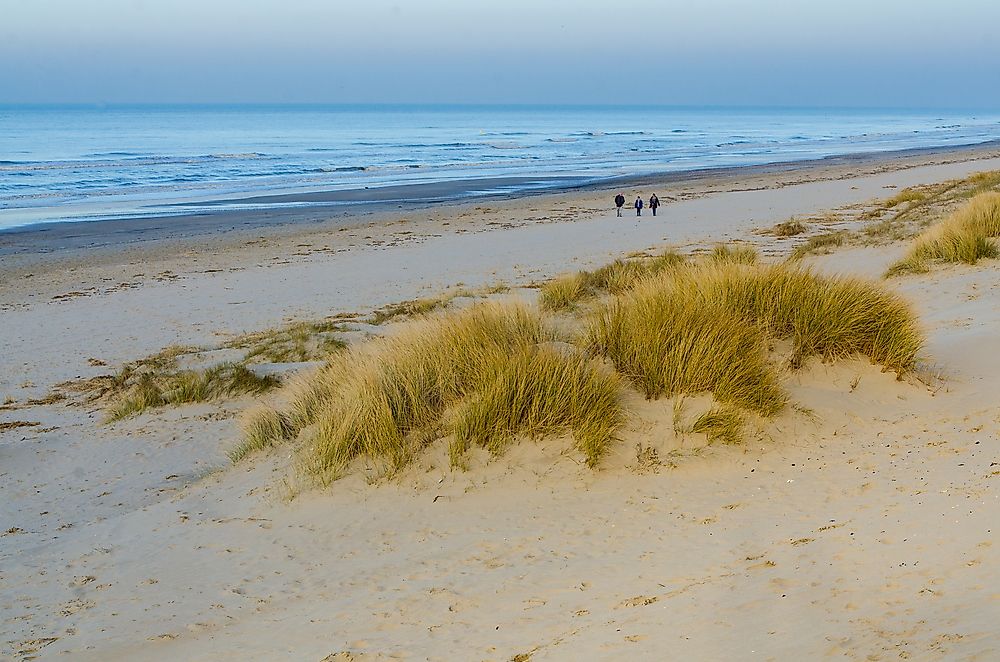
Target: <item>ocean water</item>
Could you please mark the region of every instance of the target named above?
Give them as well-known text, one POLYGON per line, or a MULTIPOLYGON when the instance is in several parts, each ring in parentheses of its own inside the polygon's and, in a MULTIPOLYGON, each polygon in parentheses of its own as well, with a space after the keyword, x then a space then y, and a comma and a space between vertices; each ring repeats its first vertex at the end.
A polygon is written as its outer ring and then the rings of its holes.
MULTIPOLYGON (((467 185, 452 188, 454 196, 498 194, 627 176, 725 166, 740 166, 920 147, 965 145, 1000 139, 1000 112, 632 107, 290 106, 40 107, 0 107, 0 229, 38 223, 169 215, 207 210, 260 208, 268 205, 245 198, 276 194, 347 190, 373 191, 392 185, 460 181, 467 185)), ((318 203, 285 201, 271 204, 286 207, 318 203)), ((364 193, 348 204, 364 202, 364 193)))

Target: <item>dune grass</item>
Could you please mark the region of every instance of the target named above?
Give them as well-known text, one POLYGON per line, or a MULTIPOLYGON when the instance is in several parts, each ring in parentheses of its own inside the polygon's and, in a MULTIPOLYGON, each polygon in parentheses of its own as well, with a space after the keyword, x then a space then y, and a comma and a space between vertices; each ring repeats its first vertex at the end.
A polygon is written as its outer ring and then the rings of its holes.
POLYGON ((610 303, 596 315, 587 334, 590 351, 607 358, 649 398, 711 390, 717 401, 769 416, 780 410, 786 402, 775 367, 767 360, 768 339, 784 338, 792 341, 791 367, 799 366, 807 356, 818 355, 830 360, 858 353, 900 374, 912 368, 923 339, 909 305, 877 284, 857 279, 821 276, 791 264, 759 266, 723 262, 692 267, 648 280, 610 303))
POLYGON ((728 244, 717 244, 713 249, 710 255, 712 261, 726 263, 753 264, 757 263, 758 257, 756 249, 752 246, 745 244, 730 245, 728 244))
POLYGON ((375 311, 369 321, 372 325, 380 325, 398 318, 425 315, 431 312, 448 306, 456 296, 450 295, 444 295, 439 297, 416 299, 388 305, 375 311))
POLYGON ((830 253, 832 248, 839 247, 843 245, 850 236, 849 231, 843 230, 828 232, 808 238, 805 242, 798 246, 792 253, 792 259, 798 259, 814 253, 830 253))
POLYGON ((266 362, 273 363, 300 362, 319 360, 325 358, 329 353, 345 348, 346 344, 335 335, 344 331, 343 326, 336 321, 325 320, 317 322, 301 322, 282 328, 244 335, 227 342, 224 347, 248 349, 243 361, 250 363, 266 362))
POLYGON ((641 257, 625 260, 620 259, 592 271, 583 271, 560 276, 544 284, 540 289, 539 302, 543 310, 554 311, 571 309, 578 302, 604 294, 618 294, 627 290, 643 279, 676 267, 684 263, 686 258, 673 251, 669 250, 659 255, 651 257, 641 257))
POLYGON ((727 407, 713 407, 695 420, 692 427, 692 432, 706 434, 710 442, 719 441, 728 444, 736 444, 742 441, 743 435, 744 417, 738 410, 727 407))
POLYGON ((106 411, 106 420, 110 422, 129 417, 154 407, 207 401, 226 396, 249 394, 261 394, 280 384, 278 378, 273 376, 258 376, 242 364, 226 363, 214 366, 204 371, 185 370, 179 371, 133 373, 120 393, 106 411))
POLYGON ((777 224, 772 228, 771 232, 775 237, 782 238, 786 238, 799 235, 807 231, 807 226, 799 220, 793 218, 792 220, 777 224))
POLYGON ((518 435, 537 436, 569 430, 590 464, 596 464, 609 445, 621 418, 617 378, 568 345, 562 352, 548 345, 556 339, 537 312, 523 305, 482 303, 460 311, 414 322, 400 332, 341 355, 336 363, 295 384, 284 410, 258 412, 245 427, 247 438, 233 454, 237 459, 250 450, 271 445, 302 432, 307 434, 309 450, 304 465, 308 472, 324 481, 338 478, 353 460, 362 456, 377 463, 389 475, 403 467, 430 441, 453 433, 452 457, 457 463, 470 444, 479 444, 498 454, 518 435))
POLYGON ((771 415, 783 408, 786 398, 780 386, 777 373, 767 362, 765 335, 758 326, 748 325, 725 306, 706 299, 683 287, 677 287, 675 279, 664 279, 644 283, 635 290, 613 301, 595 316, 588 333, 589 346, 594 353, 607 358, 650 399, 678 394, 711 391, 718 401, 771 415))
POLYGON ((620 398, 623 377, 649 398, 710 392, 716 404, 695 421, 693 429, 725 444, 740 441, 748 415, 773 416, 787 405, 779 374, 814 355, 830 360, 858 353, 900 374, 912 368, 923 339, 908 305, 876 282, 818 275, 794 262, 758 265, 755 253, 729 248, 696 263, 682 263, 671 257, 616 262, 603 269, 572 275, 576 282, 560 300, 577 301, 579 288, 614 294, 575 318, 585 327, 577 345, 562 341, 542 312, 522 304, 481 303, 459 311, 441 313, 409 322, 396 332, 330 356, 322 368, 292 380, 278 405, 257 408, 243 421, 244 441, 229 453, 234 463, 255 451, 296 439, 304 471, 323 482, 341 478, 361 458, 385 476, 402 469, 433 440, 448 439, 452 466, 463 466, 466 452, 476 446, 501 455, 516 438, 569 434, 589 465, 597 466, 610 448, 623 419, 620 398), (777 357, 771 343, 778 338, 790 341, 791 356, 777 357))
POLYGON ((539 304, 543 309, 552 311, 569 309, 577 302, 587 296, 591 295, 586 272, 578 272, 559 276, 547 282, 539 290, 539 304))
POLYGON ((487 449, 496 455, 500 455, 518 434, 536 437, 568 431, 572 432, 578 448, 586 458, 589 466, 596 466, 609 447, 622 418, 618 400, 619 385, 617 375, 596 365, 582 354, 557 350, 546 347, 531 346, 522 348, 508 360, 489 382, 480 387, 476 394, 460 406, 453 421, 454 441, 450 450, 453 465, 459 464, 465 451, 473 444, 487 449))
POLYGON ((887 277, 908 273, 922 273, 928 271, 932 263, 936 262, 975 264, 979 259, 1000 257, 1000 248, 992 239, 1000 235, 1000 192, 986 192, 978 195, 937 224, 918 236, 905 256, 888 268, 887 277))
POLYGON ((890 209, 905 203, 924 201, 927 197, 927 193, 918 189, 912 187, 903 189, 893 196, 887 199, 882 203, 882 207, 886 209, 890 209))
POLYGON ((259 404, 245 413, 241 421, 242 440, 226 454, 233 463, 238 462, 250 454, 260 451, 288 438, 292 434, 293 428, 291 423, 286 414, 272 406, 264 404, 259 404))

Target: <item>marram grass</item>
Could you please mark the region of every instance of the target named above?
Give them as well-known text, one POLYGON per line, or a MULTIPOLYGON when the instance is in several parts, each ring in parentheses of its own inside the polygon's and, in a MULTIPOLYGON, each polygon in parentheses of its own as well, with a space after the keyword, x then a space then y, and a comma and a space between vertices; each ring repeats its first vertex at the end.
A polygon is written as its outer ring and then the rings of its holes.
POLYGON ((149 408, 206 401, 226 396, 249 394, 261 394, 279 385, 279 379, 273 375, 259 376, 242 364, 226 363, 214 366, 204 371, 185 370, 179 371, 131 373, 106 412, 106 420, 110 422, 133 416, 149 408))
POLYGON ((568 431, 572 433, 589 466, 596 466, 609 448, 622 418, 618 400, 619 384, 617 375, 597 365, 581 353, 542 346, 523 347, 506 362, 486 384, 458 408, 452 424, 455 439, 451 448, 452 464, 459 464, 463 453, 473 444, 500 455, 517 435, 536 437, 568 431))
POLYGON ((546 283, 541 287, 539 301, 543 310, 553 311, 569 309, 581 301, 604 293, 619 294, 629 289, 641 280, 684 264, 684 257, 673 251, 667 251, 658 256, 625 260, 616 260, 593 271, 583 271, 560 276, 546 283))
POLYGON ((404 467, 433 440, 449 439, 452 464, 462 466, 467 449, 477 445, 499 455, 517 438, 568 433, 591 467, 597 465, 613 443, 624 416, 619 401, 623 378, 649 397, 710 392, 717 404, 694 423, 712 439, 734 444, 741 437, 745 415, 773 416, 788 402, 778 374, 816 354, 828 360, 859 353, 901 374, 911 368, 923 339, 908 304, 879 284, 858 279, 821 276, 793 262, 774 265, 753 264, 728 252, 724 257, 645 271, 622 261, 583 277, 617 293, 587 312, 576 313, 586 328, 578 346, 560 341, 541 312, 522 304, 485 303, 412 321, 389 335, 330 356, 325 367, 294 379, 283 391, 280 406, 260 408, 244 422, 245 442, 231 453, 235 461, 256 450, 297 438, 305 470, 322 481, 337 479, 360 457, 390 474, 404 467), (772 340, 789 339, 794 350, 786 362, 775 359, 772 340))
POLYGON ((788 263, 762 267, 726 262, 698 266, 649 280, 608 304, 596 315, 587 335, 590 350, 611 360, 618 370, 650 398, 711 390, 717 401, 769 416, 781 409, 785 402, 774 367, 767 359, 768 338, 786 338, 793 341, 792 367, 808 356, 819 355, 830 360, 857 353, 900 373, 911 369, 922 343, 922 335, 907 303, 877 284, 858 279, 821 276, 788 263))
POLYGON ((589 346, 594 353, 606 357, 650 399, 677 394, 711 391, 717 400, 770 415, 781 409, 786 399, 774 370, 767 362, 765 335, 758 326, 747 324, 729 309, 689 291, 686 295, 674 287, 675 279, 652 280, 610 303, 595 316, 588 334, 589 346))
POLYGON ((706 434, 710 442, 719 441, 728 444, 736 444, 742 441, 744 419, 738 410, 730 407, 713 407, 694 421, 691 432, 706 434))
POLYGON ((377 463, 389 474, 403 467, 430 441, 453 433, 452 458, 458 463, 464 450, 474 443, 499 454, 515 436, 537 436, 569 431, 590 465, 596 465, 610 444, 621 418, 618 377, 570 346, 560 351, 547 344, 555 340, 538 313, 524 305, 485 303, 460 311, 414 322, 394 335, 377 339, 360 348, 339 354, 335 363, 293 386, 286 408, 280 411, 262 410, 246 424, 244 444, 233 452, 234 459, 268 446, 302 432, 307 440, 306 470, 325 481, 339 477, 353 460, 364 457, 377 463))
POLYGON ((786 238, 805 233, 808 229, 806 225, 795 218, 775 225, 772 229, 771 233, 778 238, 786 238))
POLYGON ((746 244, 731 245, 725 244, 719 244, 715 246, 710 254, 711 259, 717 262, 727 262, 745 264, 755 264, 758 259, 758 254, 754 247, 746 244))
POLYGON ((936 261, 955 263, 975 264, 979 259, 1000 257, 1000 249, 992 238, 1000 236, 1000 192, 987 192, 977 195, 938 224, 930 228, 916 238, 906 255, 888 268, 886 276, 892 276, 904 273, 922 273, 929 270, 929 265, 936 261))

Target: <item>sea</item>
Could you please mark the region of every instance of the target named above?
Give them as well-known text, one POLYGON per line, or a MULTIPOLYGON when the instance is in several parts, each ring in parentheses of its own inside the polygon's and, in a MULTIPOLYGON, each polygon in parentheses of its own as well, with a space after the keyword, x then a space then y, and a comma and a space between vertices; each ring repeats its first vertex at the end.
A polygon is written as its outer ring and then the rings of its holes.
POLYGON ((631 176, 816 159, 826 157, 929 147, 971 145, 1000 139, 1000 111, 973 110, 690 107, 369 105, 249 106, 138 105, 134 106, 0 106, 0 229, 63 221, 81 222, 250 209, 364 204, 373 200, 406 200, 430 184, 454 184, 433 188, 435 199, 506 195, 585 184, 631 176), (299 193, 354 191, 335 201, 299 193))

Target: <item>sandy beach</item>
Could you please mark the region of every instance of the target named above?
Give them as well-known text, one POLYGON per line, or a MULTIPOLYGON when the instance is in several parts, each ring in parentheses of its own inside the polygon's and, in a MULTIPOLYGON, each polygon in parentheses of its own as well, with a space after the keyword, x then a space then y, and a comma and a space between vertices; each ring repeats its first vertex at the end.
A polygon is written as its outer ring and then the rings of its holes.
MULTIPOLYGON (((359 474, 289 497, 295 461, 284 447, 233 466, 225 455, 241 438, 236 416, 254 402, 250 396, 148 411, 112 424, 75 386, 175 344, 218 351, 235 337, 299 321, 349 316, 351 345, 383 330, 361 321, 382 306, 450 292, 511 288, 495 297, 535 301, 535 285, 562 273, 595 267, 636 252, 702 253, 719 242, 749 242, 765 261, 779 261, 810 236, 865 227, 864 213, 899 191, 1000 169, 1000 147, 986 146, 787 166, 738 169, 622 183, 627 199, 656 192, 664 205, 655 216, 616 218, 610 201, 618 189, 600 187, 508 199, 373 206, 335 215, 329 210, 262 212, 251 219, 230 216, 71 224, 0 234, 0 495, 0 653, 13 659, 146 660, 608 659, 995 659, 1000 653, 1000 554, 996 534, 1000 473, 995 395, 1000 376, 1000 263, 991 259, 883 281, 913 305, 926 338, 920 379, 901 379, 862 358, 810 363, 784 377, 789 397, 812 416, 784 413, 769 423, 763 436, 738 445, 704 444, 674 435, 669 404, 635 398, 617 447, 597 471, 586 467, 559 436, 516 445, 502 458, 477 457, 468 471, 450 470, 439 444, 395 479, 371 485, 359 474), (810 227, 805 235, 783 240, 765 232, 794 216, 810 227), (647 444, 660 448, 662 462, 643 463, 637 450, 647 444)), ((907 250, 908 240, 852 243, 804 259, 819 272, 877 278, 907 250)))

